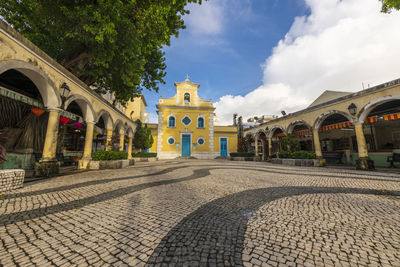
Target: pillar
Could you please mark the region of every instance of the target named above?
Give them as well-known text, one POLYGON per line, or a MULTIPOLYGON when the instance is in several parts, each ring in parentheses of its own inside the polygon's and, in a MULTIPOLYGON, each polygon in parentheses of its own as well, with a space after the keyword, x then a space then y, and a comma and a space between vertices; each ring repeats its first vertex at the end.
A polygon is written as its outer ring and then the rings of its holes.
POLYGON ((270 160, 272 156, 272 138, 268 138, 268 142, 269 156, 268 156, 270 160))
POLYGON ((319 166, 324 166, 325 164, 325 159, 323 159, 323 158, 320 141, 319 134, 319 129, 313 129, 313 137, 315 152, 317 160, 319 160, 319 166))
POLYGON ((133 138, 134 137, 130 136, 128 138, 128 159, 132 159, 132 149, 133 143, 132 145, 133 138))
POLYGON ((83 153, 83 157, 79 162, 78 168, 81 169, 87 169, 91 160, 92 146, 93 140, 94 122, 86 122, 86 129, 85 144, 83 153))
POLYGON ((40 162, 35 163, 34 170, 35 168, 35 176, 48 176, 59 173, 59 169, 60 165, 56 158, 57 144, 58 135, 59 121, 60 109, 49 109, 49 116, 48 120, 46 133, 42 155, 40 162))
POLYGON ((266 156, 265 149, 265 142, 262 138, 261 142, 262 146, 262 161, 265 161, 265 154, 266 156))
POLYGON ((53 109, 49 110, 49 115, 46 133, 42 157, 42 161, 55 161, 57 144, 58 133, 59 121, 60 110, 56 109, 53 109))
POLYGON ((357 169, 368 170, 374 170, 374 164, 373 160, 369 159, 368 156, 368 151, 366 142, 363 130, 363 124, 360 122, 354 124, 357 142, 359 159, 358 159, 356 163, 356 167, 357 169))
POLYGON ((258 137, 256 134, 255 141, 255 155, 257 161, 258 159, 258 137))
POLYGON ((119 151, 123 151, 124 149, 124 141, 125 133, 121 131, 120 134, 120 140, 119 147, 119 151))
POLYGON ((112 150, 112 137, 113 129, 111 128, 107 128, 106 142, 106 146, 105 150, 108 151, 112 150))

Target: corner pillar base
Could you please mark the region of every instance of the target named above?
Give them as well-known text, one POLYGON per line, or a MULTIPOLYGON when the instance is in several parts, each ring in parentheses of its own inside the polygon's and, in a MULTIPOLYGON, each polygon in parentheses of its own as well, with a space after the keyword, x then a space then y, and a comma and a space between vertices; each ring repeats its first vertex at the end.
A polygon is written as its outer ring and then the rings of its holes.
POLYGON ((79 160, 78 164, 78 168, 79 170, 88 169, 91 161, 91 159, 87 159, 83 158, 80 160, 79 160))
POLYGON ((317 166, 320 167, 326 166, 326 159, 325 159, 322 157, 318 157, 315 159, 319 162, 315 165, 319 165, 317 166))
POLYGON ((60 170, 60 162, 59 162, 55 160, 53 161, 44 161, 36 162, 34 166, 34 175, 36 176, 40 176, 49 177, 54 175, 59 174, 60 170))
POLYGON ((366 170, 370 171, 375 170, 374 161, 369 158, 359 158, 356 162, 356 169, 359 170, 366 170))

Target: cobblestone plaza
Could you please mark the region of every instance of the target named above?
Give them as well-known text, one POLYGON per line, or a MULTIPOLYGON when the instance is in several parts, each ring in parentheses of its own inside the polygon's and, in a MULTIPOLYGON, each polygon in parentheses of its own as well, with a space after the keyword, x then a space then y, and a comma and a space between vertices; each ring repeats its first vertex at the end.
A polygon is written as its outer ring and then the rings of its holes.
POLYGON ((319 168, 275 166, 267 163, 245 162, 186 160, 173 160, 139 164, 125 169, 86 172, 28 183, 25 187, 6 194, 0 199, 0 265, 9 266, 54 265, 63 266, 250 266, 400 266, 400 176, 395 174, 319 168))

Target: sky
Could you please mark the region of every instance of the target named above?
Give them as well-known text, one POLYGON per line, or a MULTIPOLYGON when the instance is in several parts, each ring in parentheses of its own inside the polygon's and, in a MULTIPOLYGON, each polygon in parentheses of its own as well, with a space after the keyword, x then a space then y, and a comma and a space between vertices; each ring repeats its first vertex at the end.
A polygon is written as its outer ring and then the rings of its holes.
POLYGON ((143 91, 148 105, 147 109, 150 113, 150 122, 157 122, 156 105, 160 96, 164 98, 175 96, 174 82, 183 81, 188 74, 191 82, 200 83, 199 96, 207 100, 212 99, 216 108, 215 112, 220 125, 232 124, 232 115, 236 112, 245 119, 253 116, 270 115, 280 115, 282 109, 289 113, 305 108, 325 90, 356 92, 400 77, 400 12, 396 11, 386 15, 380 12, 380 1, 376 0, 209 0, 200 5, 189 5, 190 14, 184 17, 187 28, 181 31, 178 38, 173 37, 170 47, 164 47, 167 67, 166 84, 160 84, 159 93, 143 91))

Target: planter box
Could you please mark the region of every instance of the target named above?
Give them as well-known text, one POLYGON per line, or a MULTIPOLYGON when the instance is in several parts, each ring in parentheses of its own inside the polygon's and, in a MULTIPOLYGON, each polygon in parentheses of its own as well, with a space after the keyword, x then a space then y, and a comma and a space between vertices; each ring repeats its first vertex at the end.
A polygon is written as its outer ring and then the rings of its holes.
POLYGON ((127 160, 107 160, 95 161, 91 161, 89 164, 89 169, 117 169, 124 168, 130 165, 132 165, 134 164, 131 164, 131 160, 125 159, 127 160))
POLYGON ((235 161, 256 161, 256 157, 230 157, 229 156, 230 160, 235 161))
POLYGON ((133 157, 132 159, 135 163, 138 162, 151 162, 158 161, 158 157, 133 157))
POLYGON ((25 171, 21 169, 11 169, 9 170, 0 170, 0 193, 3 192, 23 187, 23 184, 25 175, 25 171))
POLYGON ((320 161, 322 160, 316 159, 289 159, 277 158, 273 158, 272 160, 271 158, 271 163, 275 164, 279 164, 291 166, 310 166, 319 167, 324 166, 323 162, 320 161))

